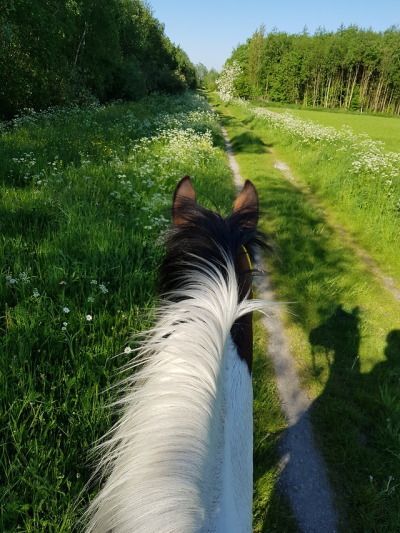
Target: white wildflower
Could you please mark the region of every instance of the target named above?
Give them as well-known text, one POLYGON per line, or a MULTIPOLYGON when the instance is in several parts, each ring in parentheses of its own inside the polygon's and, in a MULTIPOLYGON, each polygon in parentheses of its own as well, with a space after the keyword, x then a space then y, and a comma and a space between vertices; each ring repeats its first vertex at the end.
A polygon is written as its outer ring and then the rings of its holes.
POLYGON ((109 292, 106 286, 103 283, 99 285, 99 289, 103 294, 107 294, 109 292))

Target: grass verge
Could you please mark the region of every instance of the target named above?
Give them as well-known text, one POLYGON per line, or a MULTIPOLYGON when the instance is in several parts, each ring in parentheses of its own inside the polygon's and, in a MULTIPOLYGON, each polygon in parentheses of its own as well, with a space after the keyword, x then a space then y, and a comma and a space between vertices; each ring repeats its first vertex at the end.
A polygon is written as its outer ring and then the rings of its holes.
POLYGON ((253 119, 253 124, 267 135, 269 144, 273 145, 275 153, 287 162, 301 181, 309 186, 314 194, 325 203, 338 222, 348 230, 380 265, 382 270, 395 278, 400 286, 400 263, 398 249, 400 242, 399 224, 400 218, 400 152, 385 152, 379 143, 353 134, 349 131, 323 126, 317 123, 298 119, 292 114, 271 114, 266 110, 248 105, 248 120, 253 119))

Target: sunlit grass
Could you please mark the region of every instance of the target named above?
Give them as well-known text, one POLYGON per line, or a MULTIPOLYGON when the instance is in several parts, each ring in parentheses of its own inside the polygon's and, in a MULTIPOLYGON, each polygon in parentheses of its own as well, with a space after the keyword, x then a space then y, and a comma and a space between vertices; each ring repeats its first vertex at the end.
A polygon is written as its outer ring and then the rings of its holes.
MULTIPOLYGON (((398 251, 400 240, 399 224, 400 220, 400 152, 386 153, 377 142, 353 134, 349 131, 343 131, 325 127, 316 122, 292 121, 291 114, 280 124, 276 124, 260 116, 251 124, 264 131, 276 154, 281 156, 291 167, 297 176, 318 196, 328 205, 338 221, 355 235, 360 244, 377 260, 384 272, 397 278, 400 285, 400 261, 398 251)), ((249 114, 258 114, 250 105, 249 114)), ((398 118, 386 118, 397 124, 398 118)), ((371 118, 378 120, 383 117, 365 117, 367 121, 371 118)))
MULTIPOLYGON (((272 235, 277 247, 276 257, 272 259, 272 277, 279 299, 290 303, 286 317, 286 328, 302 381, 313 401, 311 413, 317 433, 317 438, 327 462, 340 510, 343 531, 395 532, 400 529, 399 509, 400 505, 400 467, 398 451, 400 447, 400 395, 400 305, 375 279, 330 226, 328 217, 314 207, 293 184, 285 180, 274 166, 276 155, 292 164, 293 170, 302 169, 301 178, 314 161, 314 175, 323 171, 324 154, 322 150, 313 155, 311 150, 304 156, 283 137, 268 128, 243 108, 215 102, 230 135, 242 175, 254 181, 260 193, 264 229, 272 235)), ((346 205, 348 223, 353 218, 352 203, 346 205)), ((329 194, 320 188, 320 197, 329 199, 329 194)), ((328 175, 333 176, 333 163, 328 175)))
MULTIPOLYGON (((280 112, 288 111, 292 114, 306 120, 310 120, 328 126, 332 126, 339 129, 345 126, 350 127, 355 133, 360 134, 366 133, 371 139, 383 142, 386 149, 390 151, 400 151, 400 118, 396 116, 391 117, 368 114, 353 113, 334 111, 336 112, 329 111, 306 109, 286 108, 281 106, 277 107, 270 107, 271 111, 280 112)), ((261 103, 257 101, 257 106, 261 103)))

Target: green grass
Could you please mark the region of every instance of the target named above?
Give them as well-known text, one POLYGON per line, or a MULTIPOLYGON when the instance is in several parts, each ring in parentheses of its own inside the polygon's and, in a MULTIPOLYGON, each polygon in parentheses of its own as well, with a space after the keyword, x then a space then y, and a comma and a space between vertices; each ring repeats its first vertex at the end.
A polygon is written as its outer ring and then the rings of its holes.
POLYGON ((339 129, 344 126, 348 126, 357 134, 367 133, 371 139, 383 142, 386 150, 400 152, 400 118, 366 114, 342 112, 336 112, 307 109, 302 109, 279 107, 270 107, 271 111, 280 112, 288 112, 303 119, 312 121, 327 126, 331 126, 339 129))
MULTIPOLYGON (((398 252, 398 246, 400 242, 399 224, 400 220, 400 156, 393 156, 384 152, 375 152, 375 146, 369 142, 363 143, 356 138, 337 140, 304 140, 300 132, 290 133, 283 128, 273 127, 263 118, 252 121, 252 126, 260 129, 277 155, 289 164, 296 175, 328 207, 332 217, 340 224, 345 227, 379 264, 382 270, 395 278, 400 286, 400 258, 398 252), (354 170, 354 164, 365 165, 359 173, 354 170), (388 160, 391 167, 390 173, 382 167, 388 160), (372 170, 366 170, 365 164, 372 164, 372 170)), ((380 117, 365 117, 367 122, 372 118, 380 121, 380 117)), ((245 120, 251 121, 250 112, 245 120)), ((393 122, 397 122, 397 118, 392 118, 393 122)))
MULTIPOLYGON (((234 190, 223 147, 218 120, 207 111, 207 104, 192 94, 181 97, 152 97, 133 104, 118 104, 99 108, 58 110, 25 117, 4 128, 0 139, 0 254, 1 258, 0 283, 0 415, 3 439, 0 449, 1 502, 0 531, 61 532, 72 531, 97 486, 88 491, 84 488, 92 472, 89 456, 93 443, 107 431, 115 420, 107 406, 115 394, 108 388, 120 380, 118 369, 132 357, 123 350, 135 346, 135 334, 151 326, 156 297, 157 271, 163 252, 159 237, 168 225, 172 193, 178 180, 187 173, 193 177, 199 200, 205 206, 227 214, 231 208, 234 190)), ((270 364, 265 361, 265 338, 259 328, 256 347, 255 418, 255 531, 294 531, 287 507, 274 489, 277 473, 275 443, 286 423, 280 412, 270 364)))
MULTIPOLYGON (((286 328, 302 381, 313 401, 311 414, 320 447, 327 462, 341 517, 342 530, 348 532, 394 532, 400 530, 400 393, 400 305, 377 282, 335 232, 322 212, 311 205, 300 191, 282 177, 274 167, 275 153, 287 161, 286 154, 291 154, 290 162, 295 161, 295 150, 289 147, 285 139, 278 136, 241 106, 224 105, 214 100, 231 138, 242 175, 254 181, 260 193, 264 230, 273 236, 278 252, 271 262, 273 282, 280 300, 290 302, 286 319, 286 328)), ((317 155, 321 161, 324 157, 322 151, 317 155)))

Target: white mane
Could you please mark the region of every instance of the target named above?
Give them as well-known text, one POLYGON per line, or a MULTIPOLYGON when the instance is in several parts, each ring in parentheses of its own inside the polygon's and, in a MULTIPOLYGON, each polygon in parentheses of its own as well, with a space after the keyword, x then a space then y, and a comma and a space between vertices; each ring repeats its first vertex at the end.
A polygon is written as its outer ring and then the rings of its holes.
POLYGON ((114 428, 106 445, 100 468, 109 477, 89 508, 87 532, 184 533, 214 531, 235 532, 251 532, 252 474, 252 397, 251 378, 245 362, 240 359, 230 337, 230 328, 240 316, 264 307, 266 303, 255 300, 238 301, 237 281, 233 264, 227 260, 225 277, 213 264, 205 262, 201 271, 191 272, 182 290, 174 295, 181 297, 179 302, 165 301, 161 304, 156 325, 149 332, 138 355, 146 362, 133 375, 123 401, 123 416, 114 428))

